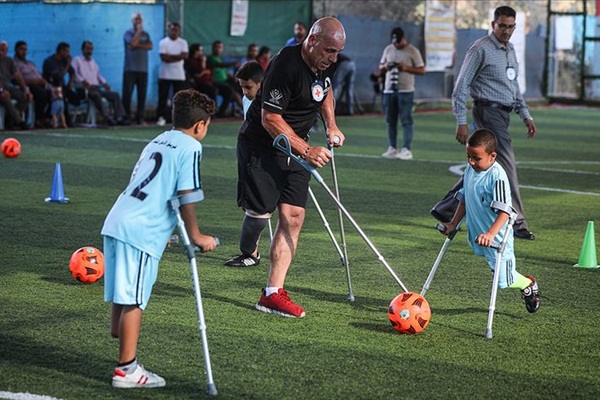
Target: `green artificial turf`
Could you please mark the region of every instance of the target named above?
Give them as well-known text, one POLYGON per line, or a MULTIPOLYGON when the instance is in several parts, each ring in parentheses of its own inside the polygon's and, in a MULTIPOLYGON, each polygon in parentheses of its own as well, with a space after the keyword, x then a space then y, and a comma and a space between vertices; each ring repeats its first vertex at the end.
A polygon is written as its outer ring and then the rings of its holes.
MULTIPOLYGON (((522 194, 530 228, 538 235, 536 241, 514 241, 519 272, 537 277, 542 293, 542 307, 537 314, 528 314, 517 290, 499 290, 492 341, 484 338, 492 279, 485 260, 474 257, 462 231, 450 245, 427 295, 432 311, 432 321, 423 333, 411 336, 396 334, 386 317, 387 305, 402 290, 348 221, 344 220, 355 302, 348 302, 345 271, 314 206, 310 201, 297 255, 287 277, 286 290, 308 313, 304 319, 285 319, 253 310, 267 276, 269 238, 266 230, 260 246, 263 257, 260 267, 237 269, 224 267, 222 262, 238 252, 239 228, 243 215, 236 205, 237 171, 235 145, 239 121, 213 123, 205 140, 202 168, 206 199, 196 208, 201 231, 220 237, 222 245, 215 251, 198 257, 212 367, 219 399, 436 399, 463 398, 600 399, 600 270, 572 267, 577 263, 588 220, 600 225, 600 135, 597 109, 550 108, 532 110, 539 132, 537 139, 525 138, 525 127, 514 115, 512 130, 522 194)), ((24 150, 17 159, 0 158, 0 391, 31 393, 65 399, 183 399, 208 397, 189 264, 180 243, 166 250, 144 321, 139 346, 139 361, 168 380, 165 388, 149 390, 112 390, 110 381, 119 345, 109 334, 109 305, 103 302, 103 280, 88 286, 73 280, 67 269, 71 253, 86 244, 102 249, 101 226, 110 207, 129 180, 131 170, 146 142, 162 131, 158 128, 76 129, 19 133, 0 132, 0 141, 12 135, 20 140, 24 150), (68 204, 47 204, 56 163, 60 161, 68 204)), ((348 139, 344 147, 335 151, 341 201, 410 291, 419 292, 445 239, 436 230, 428 209, 458 180, 448 168, 465 162, 465 150, 454 141, 454 119, 450 113, 416 113, 413 162, 380 158, 387 145, 383 115, 340 117, 337 121, 348 139)), ((333 202, 316 181, 311 185, 334 233, 338 234, 338 214, 333 202)), ((313 134, 311 145, 324 143, 322 131, 313 134)), ((320 171, 331 188, 331 170, 327 166, 320 171)))

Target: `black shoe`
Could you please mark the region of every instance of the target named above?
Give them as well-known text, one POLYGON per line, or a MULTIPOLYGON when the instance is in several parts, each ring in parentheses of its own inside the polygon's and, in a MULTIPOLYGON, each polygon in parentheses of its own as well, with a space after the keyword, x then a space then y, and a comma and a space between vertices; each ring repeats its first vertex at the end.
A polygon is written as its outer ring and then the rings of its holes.
POLYGON ((117 124, 123 126, 127 126, 131 125, 131 121, 127 118, 122 118, 117 121, 117 124))
POLYGON ((247 267, 258 266, 260 263, 260 254, 257 254, 257 257, 247 254, 242 254, 229 260, 224 263, 224 265, 234 267, 247 267))
POLYGON ((526 228, 522 228, 520 229, 516 229, 514 232, 514 237, 517 238, 528 240, 535 240, 535 234, 527 229, 526 228))
POLYGON ((527 287, 521 291, 522 297, 525 301, 526 308, 529 313, 533 313, 537 312, 540 307, 540 294, 537 282, 532 276, 527 276, 527 278, 531 279, 532 283, 527 287))
POLYGON ((113 126, 117 125, 117 121, 111 117, 108 117, 107 119, 106 117, 106 121, 109 126, 113 126))

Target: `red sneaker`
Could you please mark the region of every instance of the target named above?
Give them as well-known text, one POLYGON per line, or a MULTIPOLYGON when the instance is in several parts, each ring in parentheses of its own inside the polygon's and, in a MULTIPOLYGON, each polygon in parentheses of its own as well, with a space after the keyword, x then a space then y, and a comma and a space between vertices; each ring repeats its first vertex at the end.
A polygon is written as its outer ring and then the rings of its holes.
POLYGON ((255 306, 257 310, 267 313, 271 313, 285 317, 300 318, 305 316, 305 312, 303 308, 295 303, 289 298, 288 293, 284 289, 280 288, 277 293, 274 293, 269 296, 265 296, 265 291, 263 290, 259 301, 255 306))

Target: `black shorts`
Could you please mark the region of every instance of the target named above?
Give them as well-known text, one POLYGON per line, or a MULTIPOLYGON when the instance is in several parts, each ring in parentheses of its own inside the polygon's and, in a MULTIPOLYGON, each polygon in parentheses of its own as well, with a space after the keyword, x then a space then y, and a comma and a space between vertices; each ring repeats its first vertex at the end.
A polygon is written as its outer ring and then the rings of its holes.
POLYGON ((252 210, 260 214, 270 213, 274 212, 278 204, 283 203, 305 208, 307 202, 310 173, 296 162, 280 153, 275 154, 273 150, 266 150, 252 145, 244 140, 238 140, 237 148, 238 166, 238 205, 244 209, 252 210))

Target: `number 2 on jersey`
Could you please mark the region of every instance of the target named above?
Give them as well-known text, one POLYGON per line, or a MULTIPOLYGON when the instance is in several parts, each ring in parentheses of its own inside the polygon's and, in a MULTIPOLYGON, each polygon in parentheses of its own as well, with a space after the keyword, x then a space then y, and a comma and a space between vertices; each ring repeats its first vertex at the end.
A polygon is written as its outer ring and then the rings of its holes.
POLYGON ((143 201, 147 197, 147 193, 141 190, 152 181, 157 174, 162 164, 162 156, 160 152, 155 152, 150 156, 150 160, 154 160, 155 162, 154 167, 150 174, 136 187, 135 187, 131 193, 131 197, 132 196, 139 199, 143 201))

